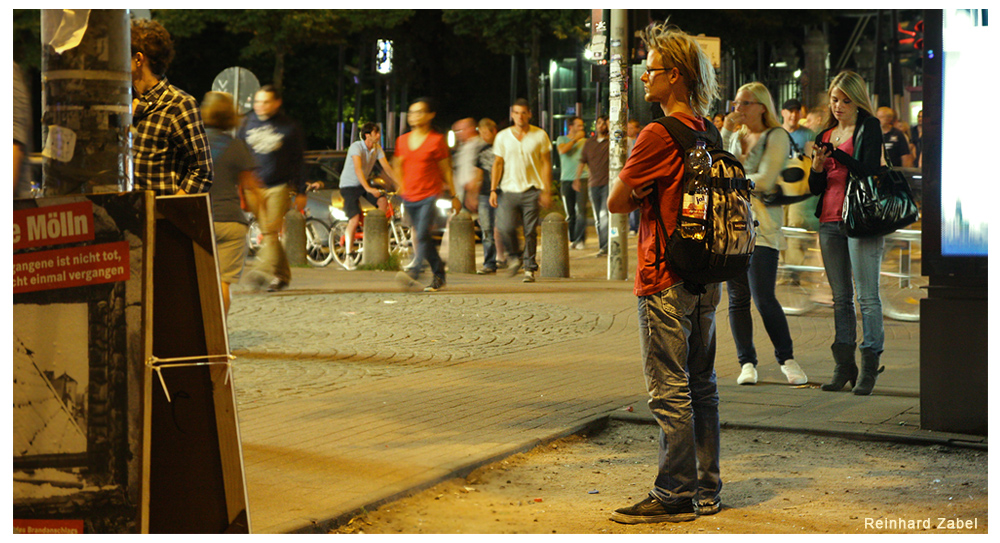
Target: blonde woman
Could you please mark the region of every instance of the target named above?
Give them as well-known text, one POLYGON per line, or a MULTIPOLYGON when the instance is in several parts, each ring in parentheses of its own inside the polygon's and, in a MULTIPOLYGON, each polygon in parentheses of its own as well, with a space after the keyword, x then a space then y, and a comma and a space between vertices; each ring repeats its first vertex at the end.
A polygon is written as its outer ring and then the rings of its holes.
POLYGON ((871 175, 884 163, 882 137, 879 120, 874 114, 864 80, 854 72, 841 72, 831 83, 829 90, 829 104, 831 116, 815 141, 812 168, 809 180, 811 193, 821 195, 815 212, 820 221, 819 233, 821 251, 834 302, 835 338, 831 347, 835 364, 833 381, 820 387, 828 391, 840 390, 848 382, 852 383, 854 395, 870 395, 880 372, 879 361, 884 346, 884 332, 879 287, 879 276, 884 244, 884 237, 850 238, 842 232, 842 216, 847 180, 852 172, 858 175, 871 175), (861 343, 862 363, 860 374, 855 360, 857 334, 853 285, 857 285, 859 303, 862 315, 863 338, 861 343))
POLYGON ((757 81, 740 87, 733 102, 733 111, 726 116, 722 132, 723 142, 726 149, 741 161, 748 177, 756 184, 751 208, 758 225, 756 245, 748 273, 727 282, 729 301, 729 320, 737 351, 741 372, 736 383, 750 386, 757 382, 757 356, 753 340, 753 321, 751 313, 751 298, 755 304, 774 348, 774 354, 782 372, 791 385, 800 385, 807 382, 807 376, 793 358, 793 343, 786 318, 775 293, 779 252, 784 249, 785 242, 781 232, 784 212, 780 205, 766 206, 759 196, 774 191, 790 152, 790 139, 776 114, 772 99, 766 87, 757 81))

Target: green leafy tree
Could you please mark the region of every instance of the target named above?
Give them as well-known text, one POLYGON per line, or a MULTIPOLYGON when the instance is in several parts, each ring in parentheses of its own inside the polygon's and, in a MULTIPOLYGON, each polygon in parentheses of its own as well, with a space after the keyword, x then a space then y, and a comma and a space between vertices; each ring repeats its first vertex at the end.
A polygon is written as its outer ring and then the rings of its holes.
POLYGON ((289 57, 304 47, 319 45, 333 46, 347 44, 357 33, 374 28, 391 28, 407 20, 412 14, 412 10, 352 10, 308 9, 252 10, 156 10, 155 15, 174 36, 182 37, 199 34, 209 22, 221 22, 230 33, 251 36, 241 53, 247 57, 272 57, 274 61, 272 83, 279 87, 284 87, 286 62, 289 57))

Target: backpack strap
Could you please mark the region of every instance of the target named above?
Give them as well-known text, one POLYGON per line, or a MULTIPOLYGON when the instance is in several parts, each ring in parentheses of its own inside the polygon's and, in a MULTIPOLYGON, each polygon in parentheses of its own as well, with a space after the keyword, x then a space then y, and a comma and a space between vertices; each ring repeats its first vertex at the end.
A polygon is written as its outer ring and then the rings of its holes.
POLYGON ((696 140, 701 139, 706 142, 707 146, 720 149, 722 148, 721 136, 715 126, 708 119, 702 118, 707 129, 703 132, 696 131, 684 124, 681 120, 671 116, 666 116, 655 120, 666 129, 671 136, 678 144, 683 152, 694 147, 696 140))

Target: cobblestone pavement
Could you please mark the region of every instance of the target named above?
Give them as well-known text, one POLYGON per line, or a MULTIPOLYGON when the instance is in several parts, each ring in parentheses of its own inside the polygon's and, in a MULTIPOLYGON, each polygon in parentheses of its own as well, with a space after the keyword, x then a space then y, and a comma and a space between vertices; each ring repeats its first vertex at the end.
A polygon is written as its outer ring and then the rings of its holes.
POLYGON ((387 292, 383 293, 321 293, 297 296, 254 296, 254 304, 234 308, 229 323, 231 352, 240 360, 233 371, 239 386, 239 405, 247 408, 273 404, 291 396, 306 396, 348 386, 357 380, 374 380, 399 376, 478 358, 492 359, 504 354, 529 350, 606 331, 614 318, 610 315, 551 304, 469 296, 427 296, 387 292))
MULTIPOLYGON (((234 361, 234 376, 252 526, 256 533, 319 532, 352 514, 575 431, 608 413, 647 418, 645 386, 639 362, 635 302, 630 281, 605 281, 607 260, 571 253, 572 277, 527 284, 506 277, 449 274, 447 290, 437 293, 400 293, 390 273, 296 268, 289 291, 256 295, 236 287, 228 325, 234 361)), ((761 360, 758 386, 736 387, 737 364, 723 296, 717 319, 719 344, 716 364, 724 423, 729 425, 919 438, 919 324, 886 320, 886 372, 879 378, 878 393, 868 398, 820 392, 818 384, 831 378, 829 347, 833 334, 832 311, 825 307, 789 319, 797 360, 811 377, 808 386, 789 387, 770 355, 770 344, 759 318, 755 316, 755 339, 761 360)))

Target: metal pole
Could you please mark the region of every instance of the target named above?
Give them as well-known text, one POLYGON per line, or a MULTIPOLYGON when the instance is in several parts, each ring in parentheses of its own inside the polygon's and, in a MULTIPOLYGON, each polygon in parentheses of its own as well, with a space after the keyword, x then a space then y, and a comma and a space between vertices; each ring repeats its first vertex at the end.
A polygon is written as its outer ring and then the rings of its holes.
MULTIPOLYGON (((611 12, 610 22, 609 97, 609 129, 610 133, 609 182, 617 177, 625 164, 627 147, 626 126, 629 114, 627 96, 629 81, 628 68, 629 64, 627 22, 627 10, 614 8, 611 12)), ((608 280, 628 280, 628 214, 610 214, 608 240, 608 280)))

